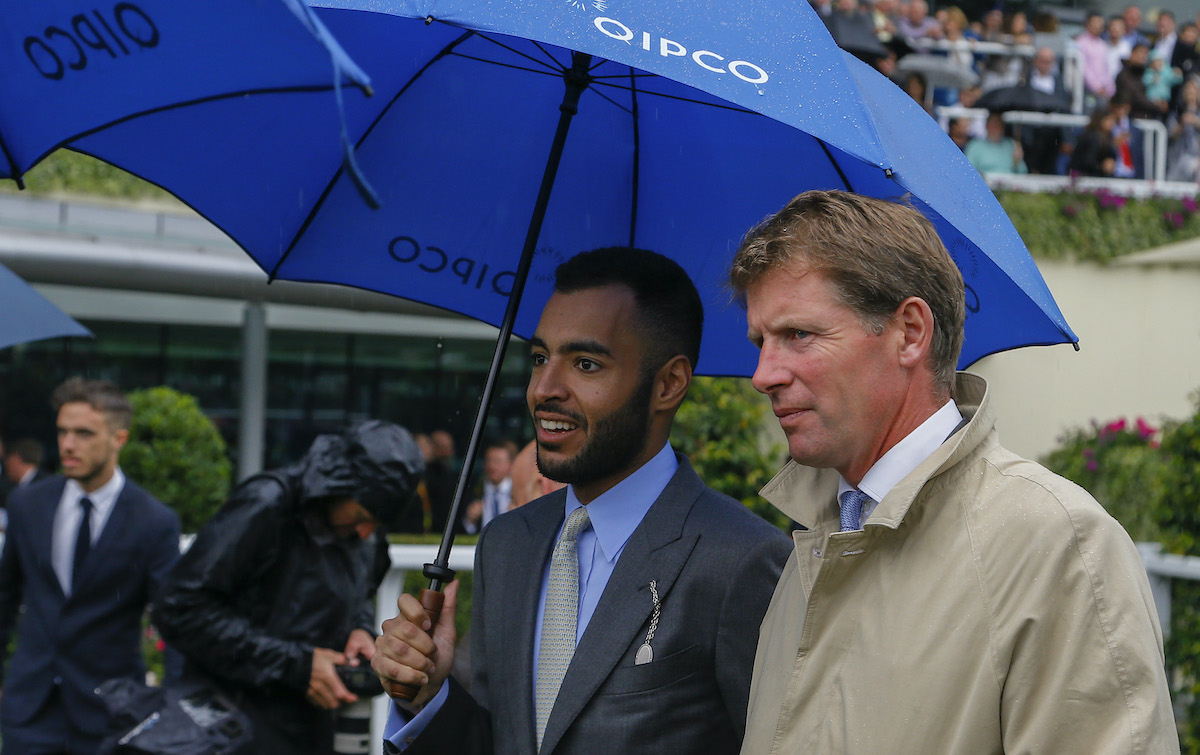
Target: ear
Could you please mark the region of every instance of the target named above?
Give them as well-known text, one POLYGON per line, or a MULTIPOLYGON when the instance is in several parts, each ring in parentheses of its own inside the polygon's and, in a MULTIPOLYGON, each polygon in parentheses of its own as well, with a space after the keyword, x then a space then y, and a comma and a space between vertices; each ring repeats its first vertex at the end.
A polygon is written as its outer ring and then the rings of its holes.
POLYGON ((931 309, 926 301, 918 297, 909 297, 902 302, 897 309, 893 320, 901 329, 902 334, 899 351, 899 364, 906 368, 912 368, 926 363, 931 348, 934 329, 934 320, 931 309))
POLYGON ((661 367, 656 374, 653 393, 651 399, 651 412, 666 411, 673 412, 682 402, 688 390, 692 377, 692 368, 689 360, 682 355, 677 355, 661 367))
POLYGON ((118 452, 121 450, 128 440, 129 436, 129 430, 125 429, 117 429, 113 434, 118 452))

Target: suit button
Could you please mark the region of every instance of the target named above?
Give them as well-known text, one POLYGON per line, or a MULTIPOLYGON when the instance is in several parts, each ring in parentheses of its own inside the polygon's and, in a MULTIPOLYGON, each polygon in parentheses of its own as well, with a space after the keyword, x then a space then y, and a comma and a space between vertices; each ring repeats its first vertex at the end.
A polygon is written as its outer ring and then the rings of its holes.
POLYGON ((53 683, 57 686, 61 686, 63 682, 63 680, 61 676, 55 676, 53 679, 53 683))
POLYGON ((823 555, 822 549, 818 546, 812 549, 812 553, 815 558, 821 559, 823 555))

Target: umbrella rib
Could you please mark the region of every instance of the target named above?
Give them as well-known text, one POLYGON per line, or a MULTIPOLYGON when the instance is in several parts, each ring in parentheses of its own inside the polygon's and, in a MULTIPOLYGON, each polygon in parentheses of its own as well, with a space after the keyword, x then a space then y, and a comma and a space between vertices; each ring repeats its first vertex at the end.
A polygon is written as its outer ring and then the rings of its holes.
MULTIPOLYGON (((435 55, 400 88, 387 104, 380 111, 373 122, 365 129, 355 145, 356 150, 361 148, 365 141, 391 108, 424 73, 436 63, 445 57, 451 55, 456 47, 478 33, 471 31, 467 31, 449 43, 435 55)), ((313 205, 303 222, 299 227, 281 256, 268 272, 268 283, 275 280, 283 263, 288 259, 296 244, 313 221, 339 179, 345 171, 345 166, 337 169, 313 205)))
POLYGON ((605 93, 597 90, 593 87, 589 87, 589 90, 595 92, 595 94, 614 106, 615 107, 627 113, 631 113, 633 112, 628 106, 624 105, 617 101, 612 97, 605 93))
MULTIPOLYGON (((566 71, 567 67, 556 59, 540 43, 534 42, 535 46, 545 54, 550 62, 543 61, 489 36, 485 34, 477 34, 483 39, 519 57, 524 58, 534 64, 561 74, 566 71)), ((484 62, 494 63, 493 61, 475 58, 484 62)))
POLYGON ((633 136, 632 185, 631 194, 629 242, 627 246, 634 247, 635 243, 637 222, 638 193, 640 182, 640 130, 639 111, 637 97, 638 93, 635 71, 631 67, 629 71, 630 79, 631 109, 633 136))
POLYGON ((838 173, 846 190, 852 192, 854 191, 846 175, 843 171, 841 167, 834 158, 828 146, 823 139, 815 139, 824 152, 830 163, 838 173))
MULTIPOLYGON (((649 90, 641 89, 642 94, 665 98, 682 102, 732 111, 762 117, 768 117, 754 111, 742 107, 707 101, 649 90)), ((628 86, 623 86, 604 81, 595 81, 593 87, 604 86, 627 91, 634 91, 628 86)))
MULTIPOLYGON (((490 65, 512 69, 539 75, 553 76, 558 78, 562 78, 562 71, 558 71, 548 68, 544 69, 536 69, 511 63, 506 63, 471 55, 467 55, 462 53, 452 53, 450 57, 470 60, 490 65)), ((537 60, 533 62, 537 65, 537 60)))

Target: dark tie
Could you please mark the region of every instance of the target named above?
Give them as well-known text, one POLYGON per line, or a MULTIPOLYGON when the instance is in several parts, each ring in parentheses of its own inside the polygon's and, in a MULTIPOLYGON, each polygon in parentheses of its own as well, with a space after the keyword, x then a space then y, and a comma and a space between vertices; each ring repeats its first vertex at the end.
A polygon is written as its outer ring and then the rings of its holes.
POLYGON ((93 504, 88 497, 84 497, 79 500, 82 514, 75 546, 74 559, 72 569, 72 582, 71 587, 73 592, 82 572, 82 567, 91 548, 91 536, 90 515, 93 508, 93 504))

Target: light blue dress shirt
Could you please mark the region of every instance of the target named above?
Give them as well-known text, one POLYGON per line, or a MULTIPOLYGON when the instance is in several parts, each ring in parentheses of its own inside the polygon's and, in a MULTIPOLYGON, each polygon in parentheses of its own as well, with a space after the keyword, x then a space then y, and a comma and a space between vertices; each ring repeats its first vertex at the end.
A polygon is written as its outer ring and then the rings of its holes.
MULTIPOLYGON (((626 543, 653 503, 663 492, 678 468, 678 461, 669 443, 646 464, 588 504, 590 525, 580 533, 577 542, 580 584, 577 629, 577 644, 585 631, 626 543)), ((383 736, 402 751, 407 748, 407 742, 420 734, 448 697, 448 684, 444 684, 438 694, 410 721, 406 711, 393 702, 383 736)), ((541 592, 535 626, 532 676, 536 680, 537 662, 545 605, 549 563, 548 558, 543 571, 541 592)), ((567 486, 563 524, 571 512, 583 505, 578 499, 572 486, 567 486)))

